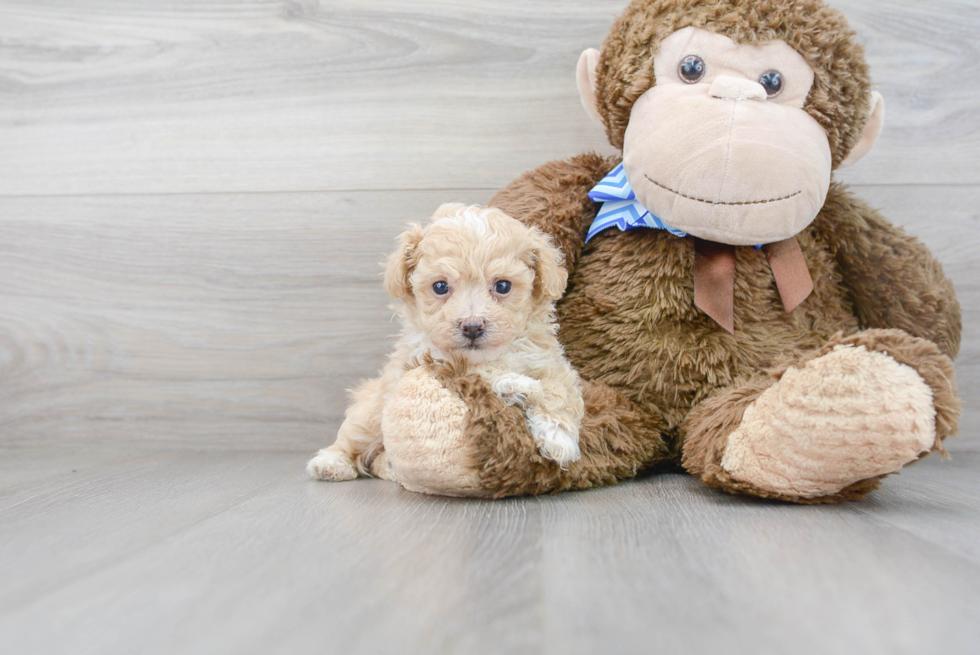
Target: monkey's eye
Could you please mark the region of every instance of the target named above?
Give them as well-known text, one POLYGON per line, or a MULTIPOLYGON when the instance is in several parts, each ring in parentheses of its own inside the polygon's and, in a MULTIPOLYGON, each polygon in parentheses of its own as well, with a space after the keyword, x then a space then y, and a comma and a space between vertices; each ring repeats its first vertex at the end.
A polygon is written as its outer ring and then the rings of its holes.
POLYGON ((775 70, 769 70, 762 74, 759 79, 759 83, 763 86, 766 91, 768 97, 772 98, 776 96, 781 92, 783 85, 782 77, 780 72, 775 70))
POLYGON ((448 294, 450 290, 449 284, 445 281, 436 281, 432 286, 433 291, 436 295, 441 296, 448 294))
POLYGON ((681 80, 689 84, 693 84, 698 82, 704 77, 706 70, 706 66, 704 60, 700 57, 696 55, 687 55, 680 63, 678 69, 678 74, 681 80))
POLYGON ((512 288, 512 282, 505 280, 500 280, 495 283, 494 288, 494 292, 499 295, 503 296, 509 294, 512 288))

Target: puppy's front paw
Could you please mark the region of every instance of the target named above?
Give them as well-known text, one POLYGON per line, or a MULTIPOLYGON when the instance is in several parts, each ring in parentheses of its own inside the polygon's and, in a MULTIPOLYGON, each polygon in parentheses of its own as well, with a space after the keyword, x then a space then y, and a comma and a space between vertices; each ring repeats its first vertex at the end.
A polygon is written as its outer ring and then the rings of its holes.
POLYGON ((534 413, 529 412, 527 418, 528 427, 542 456, 554 461, 564 468, 569 464, 580 459, 581 454, 577 438, 565 430, 557 423, 534 413))
POLYGON ((540 391, 542 387, 541 382, 525 375, 513 373, 509 373, 502 376, 493 382, 491 386, 493 392, 500 397, 509 405, 523 406, 526 402, 529 395, 540 391))
POLYGON ((321 450, 308 462, 306 470, 310 477, 319 480, 339 481, 354 480, 358 475, 353 462, 347 454, 327 448, 321 450))

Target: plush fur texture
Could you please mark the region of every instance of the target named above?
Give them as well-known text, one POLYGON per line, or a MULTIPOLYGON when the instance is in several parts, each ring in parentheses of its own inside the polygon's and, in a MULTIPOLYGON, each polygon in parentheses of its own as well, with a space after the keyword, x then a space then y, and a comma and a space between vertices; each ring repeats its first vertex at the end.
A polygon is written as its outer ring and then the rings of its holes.
POLYGON ((860 138, 870 109, 870 77, 861 46, 855 40, 842 13, 816 0, 635 0, 618 17, 604 43, 596 73, 598 108, 606 126, 610 143, 621 149, 633 103, 655 83, 653 60, 660 42, 675 31, 690 26, 703 28, 730 38, 735 42, 753 44, 776 40, 784 41, 803 56, 815 73, 814 84, 803 108, 827 131, 836 168, 860 138))
POLYGON ((479 375, 467 372, 466 367, 457 362, 431 367, 430 374, 445 388, 463 400, 468 408, 466 433, 469 447, 474 449, 483 492, 495 497, 579 490, 610 484, 633 477, 643 468, 668 456, 667 446, 660 435, 665 424, 659 418, 638 410, 621 394, 603 385, 586 383, 584 387, 585 415, 581 431, 583 458, 564 468, 541 456, 528 436, 523 416, 516 408, 507 406, 489 387, 479 375))
POLYGON ((937 428, 937 440, 955 432, 958 403, 950 358, 959 346, 960 308, 941 267, 924 247, 835 183, 819 216, 798 238, 815 284, 814 293, 790 315, 784 312, 764 255, 752 247, 737 248, 735 335, 723 332, 693 305, 693 242, 658 230, 606 231, 584 245, 584 231, 594 218, 596 205, 582 198, 617 162, 594 155, 582 155, 562 164, 553 162, 522 176, 490 201, 529 223, 548 230, 556 217, 568 217, 565 225, 550 227, 562 242, 569 261, 577 262, 565 295, 558 305, 561 334, 568 356, 585 380, 621 390, 639 410, 665 419, 664 437, 671 453, 685 452, 684 466, 707 483, 733 491, 802 502, 833 502, 861 497, 877 485, 872 481, 856 481, 835 494, 814 499, 785 495, 730 480, 725 472, 703 466, 703 457, 686 455, 687 448, 724 447, 741 420, 744 408, 769 386, 765 372, 802 353, 825 353, 830 344, 840 343, 839 333, 876 344, 882 337, 876 332, 860 332, 861 328, 902 326, 902 338, 921 337, 916 346, 887 351, 929 381, 943 426, 937 428), (690 440, 691 425, 713 424, 706 437, 690 440), (554 188, 556 179, 579 188, 554 188), (577 233, 561 228, 581 226, 577 233))
MULTIPOLYGON (((422 464, 437 470, 430 476, 433 484, 447 476, 463 488, 465 462, 440 456, 445 449, 458 450, 461 444, 450 441, 463 414, 460 404, 422 379, 403 380, 404 374, 434 361, 464 360, 508 405, 520 405, 539 453, 563 467, 579 459, 578 437, 584 408, 579 377, 564 357, 555 333, 554 304, 567 282, 561 254, 544 234, 515 220, 498 209, 447 203, 437 210, 428 226, 413 225, 399 238, 399 246, 387 261, 385 287, 394 300, 404 330, 382 375, 356 389, 335 443, 315 455, 307 466, 312 478, 347 481, 363 474, 407 480, 414 490, 425 491, 428 477, 420 472, 422 464), (416 445, 387 454, 383 444, 385 432, 415 439, 416 445), (403 413, 384 409, 392 394, 413 399, 403 413), (435 429, 431 416, 438 415, 446 424, 435 429)), ((432 493, 448 493, 453 485, 435 486, 432 493)))
MULTIPOLYGON (((785 311, 764 252, 749 246, 736 247, 734 335, 727 332, 694 305, 694 239, 652 229, 606 230, 585 244, 584 237, 598 207, 586 195, 620 160, 589 154, 546 164, 519 177, 489 203, 549 235, 564 252, 569 281, 557 309, 566 354, 583 379, 586 410, 579 436, 582 458, 565 470, 541 457, 519 409, 507 406, 478 375, 464 366, 429 367, 423 374, 465 405, 465 417, 449 421, 452 443, 465 443, 453 456, 479 478, 479 494, 495 497, 545 493, 610 484, 646 470, 677 463, 709 485, 730 492, 801 503, 841 502, 860 498, 878 486, 883 477, 941 447, 943 439, 955 433, 960 412, 951 359, 959 349, 961 316, 952 285, 928 250, 839 185, 832 183, 820 213, 796 238, 814 283, 813 292, 789 314, 785 311)), ((744 44, 783 40, 804 57, 814 73, 814 83, 803 107, 825 130, 836 168, 861 137, 870 107, 868 68, 841 15, 818 0, 635 0, 615 23, 604 45, 596 72, 597 106, 612 144, 620 148, 634 102, 655 83, 652 62, 661 40, 683 27, 698 26, 744 44)))
MULTIPOLYGON (((584 246, 584 230, 563 240, 567 258, 578 262, 558 311, 562 341, 583 378, 635 390, 632 400, 645 410, 663 412, 672 431, 691 408, 715 389, 769 366, 784 352, 817 348, 838 331, 854 332, 859 326, 836 266, 834 254, 816 245, 812 228, 798 237, 816 286, 813 295, 791 314, 785 314, 764 253, 751 247, 737 248, 735 336, 719 331, 716 324, 693 305, 693 239, 680 239, 660 230, 605 231, 584 246)), ((552 183, 554 163, 524 176, 490 200, 533 225, 546 227, 557 216, 573 216, 581 200, 566 192, 548 199, 545 195, 552 183), (532 209, 529 201, 537 197, 542 204, 532 209)), ((568 181, 578 181, 572 170, 590 179, 581 179, 580 198, 616 164, 616 160, 583 155, 566 163, 568 181)), ((588 209, 571 220, 587 227, 594 217, 596 205, 587 200, 588 209)))
POLYGON ((392 393, 392 399, 384 404, 382 420, 385 454, 393 464, 391 468, 392 477, 408 490, 423 493, 457 496, 490 496, 481 483, 477 455, 467 431, 469 416, 465 401, 428 372, 428 366, 411 369, 400 379, 392 393))
MULTIPOLYGON (((794 354, 765 373, 760 373, 751 379, 716 392, 687 416, 682 427, 684 438, 683 466, 710 485, 734 493, 744 493, 805 503, 825 503, 856 499, 877 487, 882 477, 932 451, 944 452, 941 440, 957 432, 960 403, 955 386, 952 363, 932 342, 911 336, 900 330, 880 330, 875 329, 856 333, 848 337, 837 333, 822 347, 807 353, 794 354), (746 480, 735 479, 722 465, 729 439, 741 426, 744 414, 762 394, 776 387, 786 372, 803 370, 812 362, 819 362, 826 356, 842 346, 885 354, 893 364, 912 368, 928 389, 932 407, 930 432, 934 440, 922 448, 922 452, 880 474, 868 474, 836 491, 825 489, 826 493, 787 493, 746 480)), ((866 454, 861 453, 853 462, 874 470, 874 464, 866 454)), ((871 402, 880 402, 885 399, 881 395, 871 397, 871 402)), ((856 434, 856 439, 865 439, 865 434, 856 434)))
POLYGON ((791 368, 747 408, 737 429, 729 435, 721 466, 733 479, 746 481, 780 494, 810 498, 832 495, 855 481, 891 473, 931 450, 936 439, 934 406, 930 388, 915 371, 884 354, 859 347, 839 345, 827 354, 799 368, 791 368))

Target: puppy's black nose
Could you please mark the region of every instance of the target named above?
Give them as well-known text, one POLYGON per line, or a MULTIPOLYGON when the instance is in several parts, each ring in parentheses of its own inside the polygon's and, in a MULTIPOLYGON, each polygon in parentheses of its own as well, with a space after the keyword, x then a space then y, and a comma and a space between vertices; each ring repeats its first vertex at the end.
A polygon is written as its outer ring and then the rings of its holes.
POLYGON ((481 321, 477 322, 461 324, 460 329, 463 335, 472 341, 474 341, 482 335, 485 329, 485 321, 481 321))

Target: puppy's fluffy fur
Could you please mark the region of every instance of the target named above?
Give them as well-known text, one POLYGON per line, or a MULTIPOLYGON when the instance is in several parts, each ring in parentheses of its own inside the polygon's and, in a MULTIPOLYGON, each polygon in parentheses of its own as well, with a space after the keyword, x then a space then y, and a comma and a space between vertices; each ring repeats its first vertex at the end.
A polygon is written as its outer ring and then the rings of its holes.
POLYGON ((497 209, 446 203, 437 210, 427 228, 414 224, 400 236, 398 249, 388 258, 384 288, 395 300, 403 332, 381 376, 366 382, 353 391, 353 399, 333 445, 318 452, 306 466, 311 477, 327 480, 350 480, 360 475, 394 479, 383 448, 381 426, 382 410, 387 397, 405 371, 423 365, 424 361, 463 358, 506 402, 523 406, 530 430, 542 455, 564 466, 579 459, 578 433, 584 411, 580 379, 565 358, 556 336, 554 305, 565 289, 567 278, 560 252, 542 232, 526 226, 497 209))

